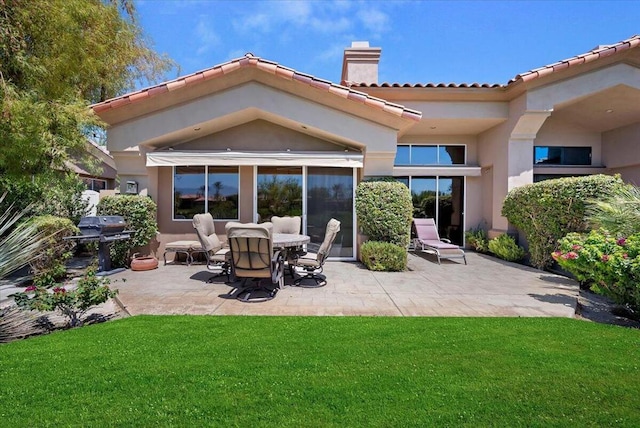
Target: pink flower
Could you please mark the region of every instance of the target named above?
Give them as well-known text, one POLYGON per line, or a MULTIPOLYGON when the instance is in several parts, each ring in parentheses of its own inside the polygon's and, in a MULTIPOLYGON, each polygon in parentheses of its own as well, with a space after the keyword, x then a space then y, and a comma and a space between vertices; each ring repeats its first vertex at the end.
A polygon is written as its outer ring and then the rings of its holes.
POLYGON ((53 289, 53 292, 57 294, 60 293, 64 294, 65 292, 66 294, 66 289, 62 287, 57 287, 53 289))
POLYGON ((572 251, 566 254, 567 257, 565 258, 571 259, 573 260, 578 258, 578 254, 572 251))
POLYGON ((626 244, 626 240, 625 238, 621 238, 617 240, 617 244, 620 246, 624 246, 626 244))
POLYGON ((37 289, 36 286, 32 286, 34 285, 27 287, 25 290, 25 292, 31 292, 36 290, 37 289))
POLYGON ((572 249, 576 251, 580 250, 582 247, 579 245, 576 244, 572 246, 572 249))
POLYGON ((627 253, 623 253, 622 256, 623 259, 627 259, 628 258, 628 254, 627 253))
POLYGON ((556 251, 552 253, 552 257, 557 260, 559 258, 562 256, 562 252, 560 251, 556 251))
POLYGON ((601 260, 604 262, 607 262, 609 260, 610 256, 606 254, 605 254, 601 256, 601 260))

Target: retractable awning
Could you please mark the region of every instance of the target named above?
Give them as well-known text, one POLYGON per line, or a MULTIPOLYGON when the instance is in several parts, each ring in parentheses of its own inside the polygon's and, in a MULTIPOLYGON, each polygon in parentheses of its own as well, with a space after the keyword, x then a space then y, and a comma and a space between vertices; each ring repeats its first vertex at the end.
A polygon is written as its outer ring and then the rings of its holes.
POLYGON ((160 151, 146 153, 146 167, 173 166, 194 166, 198 165, 219 166, 312 166, 358 168, 363 167, 363 154, 352 152, 296 152, 292 151, 282 152, 267 152, 249 151, 245 152, 235 151, 160 151))

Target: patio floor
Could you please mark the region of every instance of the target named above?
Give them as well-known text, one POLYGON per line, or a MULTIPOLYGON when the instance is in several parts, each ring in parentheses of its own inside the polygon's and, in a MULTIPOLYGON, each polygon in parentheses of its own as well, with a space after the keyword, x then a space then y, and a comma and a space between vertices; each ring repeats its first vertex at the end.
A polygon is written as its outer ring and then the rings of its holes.
MULTIPOLYGON (((224 283, 225 277, 219 277, 212 283, 205 283, 212 274, 202 265, 169 264, 150 271, 127 271, 110 276, 112 287, 120 289, 118 299, 130 315, 149 314, 271 315, 436 316, 477 316, 574 317, 579 293, 578 284, 567 278, 516 264, 508 263, 488 256, 468 252, 468 265, 444 260, 439 266, 432 255, 409 253, 409 271, 396 273, 372 272, 355 262, 326 262, 325 269, 329 284, 321 288, 284 287, 273 300, 261 303, 244 303, 228 297, 234 289, 233 285, 224 283)), ((287 285, 293 280, 286 276, 287 285)))

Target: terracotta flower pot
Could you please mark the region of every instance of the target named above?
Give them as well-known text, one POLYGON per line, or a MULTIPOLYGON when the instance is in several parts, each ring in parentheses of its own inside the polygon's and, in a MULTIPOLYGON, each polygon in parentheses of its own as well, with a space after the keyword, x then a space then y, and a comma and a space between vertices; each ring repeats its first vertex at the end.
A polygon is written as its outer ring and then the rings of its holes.
POLYGON ((155 257, 151 256, 144 257, 137 257, 132 260, 130 266, 132 271, 143 271, 150 270, 154 269, 158 267, 158 261, 155 257))

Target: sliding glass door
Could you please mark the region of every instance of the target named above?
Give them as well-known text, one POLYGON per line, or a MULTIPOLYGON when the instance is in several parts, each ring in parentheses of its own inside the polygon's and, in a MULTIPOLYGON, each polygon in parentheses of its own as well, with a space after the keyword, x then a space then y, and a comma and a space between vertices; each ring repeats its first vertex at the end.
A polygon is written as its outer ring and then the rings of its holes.
POLYGON ((334 167, 281 167, 259 166, 256 170, 256 205, 258 222, 269 221, 272 216, 302 216, 302 233, 309 235, 312 239, 308 245, 308 251, 316 252, 323 242, 328 221, 333 217, 341 222, 341 229, 333 244, 330 256, 336 258, 352 259, 355 255, 354 238, 354 169, 334 167))
POLYGON ((259 166, 257 172, 257 203, 258 221, 263 222, 270 221, 272 216, 301 216, 303 212, 302 181, 302 167, 275 167, 259 166))
POLYGON ((311 239, 309 247, 313 252, 318 249, 324 238, 327 223, 332 217, 341 222, 341 228, 332 247, 330 257, 337 257, 350 258, 354 256, 353 227, 354 195, 354 180, 353 169, 328 167, 307 167, 306 198, 307 203, 306 230, 311 239))
POLYGON ((437 224, 440 237, 449 239, 457 245, 463 245, 463 235, 464 177, 410 177, 398 179, 410 187, 414 208, 413 217, 418 218, 434 218, 437 224))

